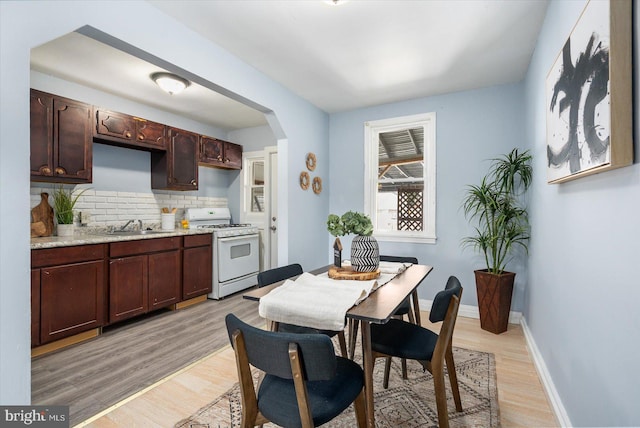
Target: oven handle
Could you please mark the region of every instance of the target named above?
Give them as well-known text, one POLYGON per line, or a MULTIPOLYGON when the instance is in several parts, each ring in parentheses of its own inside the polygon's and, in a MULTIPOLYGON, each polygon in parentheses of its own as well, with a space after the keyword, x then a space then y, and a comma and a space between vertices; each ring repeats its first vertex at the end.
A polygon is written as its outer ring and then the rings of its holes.
POLYGON ((224 237, 218 238, 218 242, 222 241, 226 242, 227 241, 232 241, 245 239, 249 238, 258 237, 258 234, 249 234, 245 235, 242 235, 230 237, 224 237))

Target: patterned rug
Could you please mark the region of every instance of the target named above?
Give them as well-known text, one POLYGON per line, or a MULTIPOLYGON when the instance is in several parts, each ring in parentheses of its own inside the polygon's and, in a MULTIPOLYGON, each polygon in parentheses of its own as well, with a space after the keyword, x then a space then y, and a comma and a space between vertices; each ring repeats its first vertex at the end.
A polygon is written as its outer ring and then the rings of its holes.
MULTIPOLYGON (((388 390, 383 389, 382 384, 384 369, 384 360, 378 358, 374 371, 374 399, 376 428, 394 428, 437 427, 438 423, 433 381, 431 374, 423 371, 421 366, 415 361, 407 361, 408 371, 408 380, 402 380, 400 362, 397 358, 393 360, 388 390)), ((499 427, 500 423, 494 354, 453 347, 453 352, 463 409, 460 413, 456 413, 448 378, 445 374, 450 427, 499 427)), ((199 410, 189 417, 177 423, 174 428, 231 428, 240 427, 241 417, 241 403, 238 383, 227 392, 199 410)), ((334 428, 351 428, 356 425, 353 405, 335 419, 322 426, 334 428)), ((276 427, 272 423, 263 427, 276 427)))

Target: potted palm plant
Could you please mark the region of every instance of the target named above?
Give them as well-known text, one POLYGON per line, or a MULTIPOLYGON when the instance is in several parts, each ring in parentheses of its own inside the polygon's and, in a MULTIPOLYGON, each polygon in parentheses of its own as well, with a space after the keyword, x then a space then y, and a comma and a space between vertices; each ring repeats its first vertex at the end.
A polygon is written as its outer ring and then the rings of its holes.
POLYGON ((372 236, 373 230, 373 226, 370 218, 364 214, 350 211, 341 216, 330 214, 327 221, 327 228, 330 233, 337 238, 335 242, 339 243, 339 236, 343 236, 352 233, 356 235, 352 241, 351 248, 351 265, 356 272, 372 272, 377 270, 379 266, 379 250, 377 240, 372 236))
POLYGON ((74 195, 73 189, 66 189, 61 184, 60 187, 55 188, 53 192, 53 208, 57 224, 57 236, 69 236, 73 235, 74 221, 74 214, 73 210, 78 199, 87 189, 83 189, 78 193, 74 195))
POLYGON ((515 147, 511 152, 498 158, 493 159, 487 173, 479 185, 469 185, 462 205, 466 218, 475 222, 475 234, 463 239, 463 244, 474 248, 482 253, 485 259, 486 269, 475 270, 476 286, 481 324, 482 329, 498 334, 507 330, 515 273, 506 271, 508 258, 516 247, 520 247, 527 251, 530 236, 527 210, 524 202, 524 194, 532 183, 532 175, 531 156, 529 151, 520 151, 515 147))

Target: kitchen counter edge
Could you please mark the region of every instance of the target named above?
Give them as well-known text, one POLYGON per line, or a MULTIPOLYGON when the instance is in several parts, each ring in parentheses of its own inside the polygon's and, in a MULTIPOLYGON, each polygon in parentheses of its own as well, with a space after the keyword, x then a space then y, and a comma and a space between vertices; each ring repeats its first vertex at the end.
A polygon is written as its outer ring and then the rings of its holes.
POLYGON ((153 239, 180 236, 203 234, 212 234, 211 230, 203 229, 177 229, 172 231, 163 231, 147 235, 114 236, 88 233, 76 233, 72 236, 64 237, 53 236, 47 237, 32 237, 30 241, 30 246, 31 250, 61 247, 117 242, 126 241, 131 241, 145 239, 153 239))

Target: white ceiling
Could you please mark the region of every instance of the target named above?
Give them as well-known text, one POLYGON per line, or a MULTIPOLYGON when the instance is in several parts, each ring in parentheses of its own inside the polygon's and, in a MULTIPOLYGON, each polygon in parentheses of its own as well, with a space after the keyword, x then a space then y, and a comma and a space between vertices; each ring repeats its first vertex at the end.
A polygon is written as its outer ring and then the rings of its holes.
MULTIPOLYGON (((342 0, 337 7, 324 0, 217 0, 213 1, 191 0, 181 1, 147 0, 153 5, 217 44, 320 108, 330 113, 403 100, 520 81, 526 73, 547 7, 548 0, 342 0)), ((106 46, 99 51, 83 42, 97 43, 84 36, 75 34, 32 51, 32 68, 90 86, 100 82, 100 90, 135 99, 226 129, 236 129, 265 123, 262 114, 237 104, 221 96, 214 97, 209 89, 193 85, 183 93, 172 97, 159 92, 147 75, 159 69, 106 46)))

